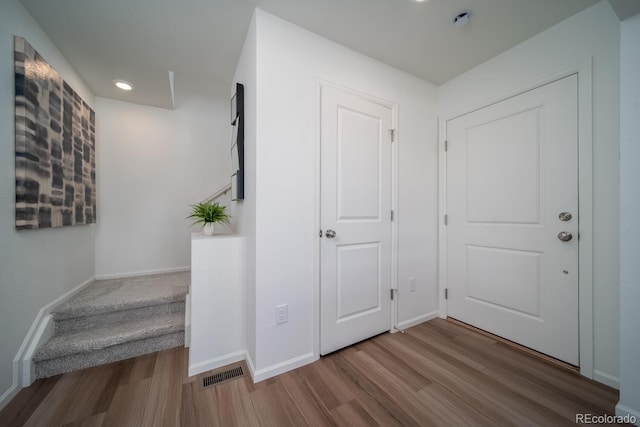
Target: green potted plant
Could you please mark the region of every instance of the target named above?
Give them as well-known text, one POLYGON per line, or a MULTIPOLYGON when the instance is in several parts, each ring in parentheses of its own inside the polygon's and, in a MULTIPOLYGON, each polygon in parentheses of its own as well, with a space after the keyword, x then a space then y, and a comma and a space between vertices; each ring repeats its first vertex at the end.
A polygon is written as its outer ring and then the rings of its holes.
POLYGON ((204 235, 209 236, 213 235, 214 231, 214 224, 219 223, 217 224, 229 225, 230 216, 226 211, 226 207, 216 202, 202 202, 191 206, 192 210, 190 215, 186 218, 194 220, 192 225, 198 224, 202 224, 204 235))

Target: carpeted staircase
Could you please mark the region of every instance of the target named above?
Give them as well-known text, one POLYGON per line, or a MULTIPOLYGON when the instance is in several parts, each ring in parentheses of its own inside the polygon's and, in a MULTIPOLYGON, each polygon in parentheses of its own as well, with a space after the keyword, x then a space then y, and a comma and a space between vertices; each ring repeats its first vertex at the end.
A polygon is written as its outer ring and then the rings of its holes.
POLYGON ((37 378, 43 378, 88 367, 109 363, 165 349, 184 345, 185 313, 185 298, 189 288, 190 272, 175 273, 96 281, 52 311, 55 327, 55 335, 38 349, 33 358, 37 378))

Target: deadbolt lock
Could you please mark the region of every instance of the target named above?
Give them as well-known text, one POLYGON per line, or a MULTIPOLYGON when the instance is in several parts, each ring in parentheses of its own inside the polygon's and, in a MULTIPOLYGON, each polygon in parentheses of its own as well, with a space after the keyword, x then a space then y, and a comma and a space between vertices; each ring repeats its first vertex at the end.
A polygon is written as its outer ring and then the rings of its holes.
POLYGON ((572 218, 572 214, 568 212, 561 212, 559 215, 559 219, 562 221, 570 221, 572 218))

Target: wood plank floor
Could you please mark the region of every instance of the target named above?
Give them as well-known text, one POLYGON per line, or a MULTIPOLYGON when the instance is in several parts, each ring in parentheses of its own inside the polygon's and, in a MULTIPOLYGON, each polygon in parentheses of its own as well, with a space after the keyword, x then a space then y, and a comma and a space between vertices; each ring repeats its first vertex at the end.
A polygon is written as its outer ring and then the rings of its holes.
POLYGON ((554 426, 575 425, 576 414, 612 414, 618 398, 617 391, 564 370, 482 335, 441 319, 436 319, 409 329, 405 333, 385 334, 322 358, 320 361, 256 384, 247 376, 205 389, 201 388, 197 377, 187 378, 187 349, 178 348, 38 381, 22 391, 0 413, 0 426, 302 426, 554 426))

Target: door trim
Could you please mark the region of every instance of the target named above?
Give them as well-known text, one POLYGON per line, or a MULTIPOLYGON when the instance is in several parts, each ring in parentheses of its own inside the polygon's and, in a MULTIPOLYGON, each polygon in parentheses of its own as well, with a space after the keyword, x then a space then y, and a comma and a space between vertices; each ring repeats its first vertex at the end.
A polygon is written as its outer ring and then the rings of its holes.
POLYGON ((447 275, 447 230, 444 224, 447 197, 446 192, 446 156, 444 148, 447 137, 447 122, 458 117, 556 81, 574 74, 578 75, 578 158, 579 236, 579 350, 580 374, 593 380, 594 376, 593 362, 594 358, 593 297, 593 183, 592 99, 592 57, 585 61, 553 74, 548 75, 514 90, 506 91, 500 95, 446 117, 438 120, 439 193, 438 202, 439 221, 438 230, 439 240, 438 281, 439 317, 446 318, 448 313, 447 304, 444 294, 448 282, 447 275))
MULTIPOLYGON (((323 87, 332 87, 364 98, 369 101, 391 109, 392 128, 396 129, 395 140, 392 144, 391 155, 391 206, 396 215, 391 224, 391 289, 397 289, 398 223, 398 167, 399 163, 398 146, 401 140, 401 136, 398 127, 398 112, 399 106, 397 102, 390 101, 349 87, 316 77, 313 81, 312 111, 314 119, 311 138, 313 142, 314 186, 313 228, 314 242, 313 252, 314 256, 313 271, 314 282, 313 287, 314 310, 313 317, 314 329, 313 348, 314 360, 320 359, 320 270, 321 242, 318 232, 321 228, 321 217, 320 213, 321 203, 321 93, 323 87)), ((391 303, 391 312, 389 322, 389 328, 390 332, 396 332, 395 326, 397 322, 397 297, 391 303)))

